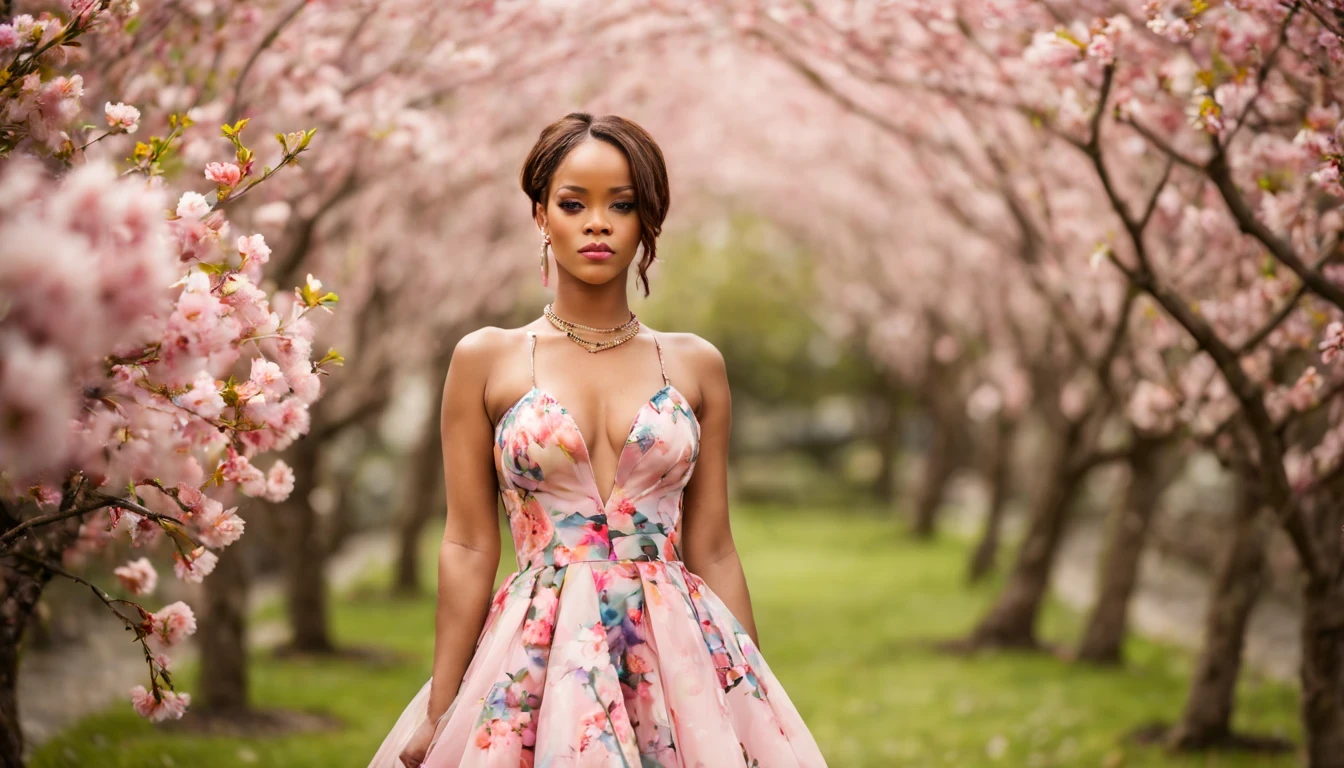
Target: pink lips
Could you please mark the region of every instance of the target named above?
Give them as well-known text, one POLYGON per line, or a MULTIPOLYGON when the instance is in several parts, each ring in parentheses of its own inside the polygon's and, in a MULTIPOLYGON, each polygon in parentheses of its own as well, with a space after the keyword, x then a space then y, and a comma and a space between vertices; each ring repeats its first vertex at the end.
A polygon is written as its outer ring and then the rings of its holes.
POLYGON ((615 254, 606 244, 591 244, 583 247, 579 251, 582 255, 590 260, 597 261, 606 260, 615 254))

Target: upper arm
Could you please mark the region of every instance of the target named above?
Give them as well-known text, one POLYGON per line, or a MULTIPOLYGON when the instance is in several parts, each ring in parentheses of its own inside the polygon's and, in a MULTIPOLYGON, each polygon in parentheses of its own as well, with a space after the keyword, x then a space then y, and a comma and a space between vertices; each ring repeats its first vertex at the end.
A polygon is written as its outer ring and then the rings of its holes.
POLYGON ((451 357, 443 389, 440 427, 447 506, 447 515, 444 539, 472 549, 499 553, 500 539, 497 512, 497 481, 494 464, 493 430, 485 404, 485 387, 492 364, 496 329, 484 328, 469 333, 458 341, 451 357))
POLYGON ((729 524, 727 490, 728 452, 731 423, 731 398, 725 362, 721 352, 712 343, 688 333, 683 355, 698 381, 701 401, 697 419, 700 425, 700 448, 694 471, 686 488, 683 509, 684 518, 682 536, 684 558, 695 563, 712 562, 735 549, 729 524))

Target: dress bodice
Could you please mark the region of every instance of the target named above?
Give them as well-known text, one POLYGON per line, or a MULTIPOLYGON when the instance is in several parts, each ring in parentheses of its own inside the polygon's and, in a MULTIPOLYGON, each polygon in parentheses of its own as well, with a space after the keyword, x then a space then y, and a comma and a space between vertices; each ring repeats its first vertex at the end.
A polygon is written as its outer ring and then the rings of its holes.
MULTIPOLYGON (((613 484, 604 503, 596 481, 588 448, 574 418, 552 395, 535 385, 535 333, 531 332, 533 384, 506 412, 495 428, 494 456, 499 485, 521 570, 546 566, 563 566, 576 561, 681 560, 676 530, 681 515, 683 492, 691 477, 699 452, 700 426, 688 402, 663 374, 664 386, 643 403, 634 416, 618 460, 613 484)), ((662 368, 661 346, 654 336, 662 368)))

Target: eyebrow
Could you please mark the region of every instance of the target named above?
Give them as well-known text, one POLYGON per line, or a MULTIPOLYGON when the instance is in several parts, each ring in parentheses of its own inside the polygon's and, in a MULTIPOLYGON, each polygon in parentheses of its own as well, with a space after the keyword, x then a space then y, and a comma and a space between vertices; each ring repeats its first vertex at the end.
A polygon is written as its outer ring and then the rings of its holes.
MULTIPOLYGON (((614 193, 626 191, 634 191, 634 185, 623 185, 609 188, 608 193, 614 193)), ((556 190, 572 190, 581 193, 587 193, 588 189, 584 187, 576 185, 565 185, 556 190)))

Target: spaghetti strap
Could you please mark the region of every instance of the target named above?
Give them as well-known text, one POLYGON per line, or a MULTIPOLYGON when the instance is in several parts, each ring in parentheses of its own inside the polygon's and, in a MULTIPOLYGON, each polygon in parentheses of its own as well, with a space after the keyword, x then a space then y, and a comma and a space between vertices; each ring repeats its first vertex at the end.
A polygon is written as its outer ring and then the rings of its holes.
POLYGON ((661 371, 664 384, 665 387, 670 386, 670 382, 666 373, 664 363, 661 347, 656 333, 652 334, 657 351, 661 371))
POLYGON ((536 387, 535 366, 535 355, 537 336, 536 331, 527 331, 530 341, 530 364, 531 382, 534 389, 536 387))

